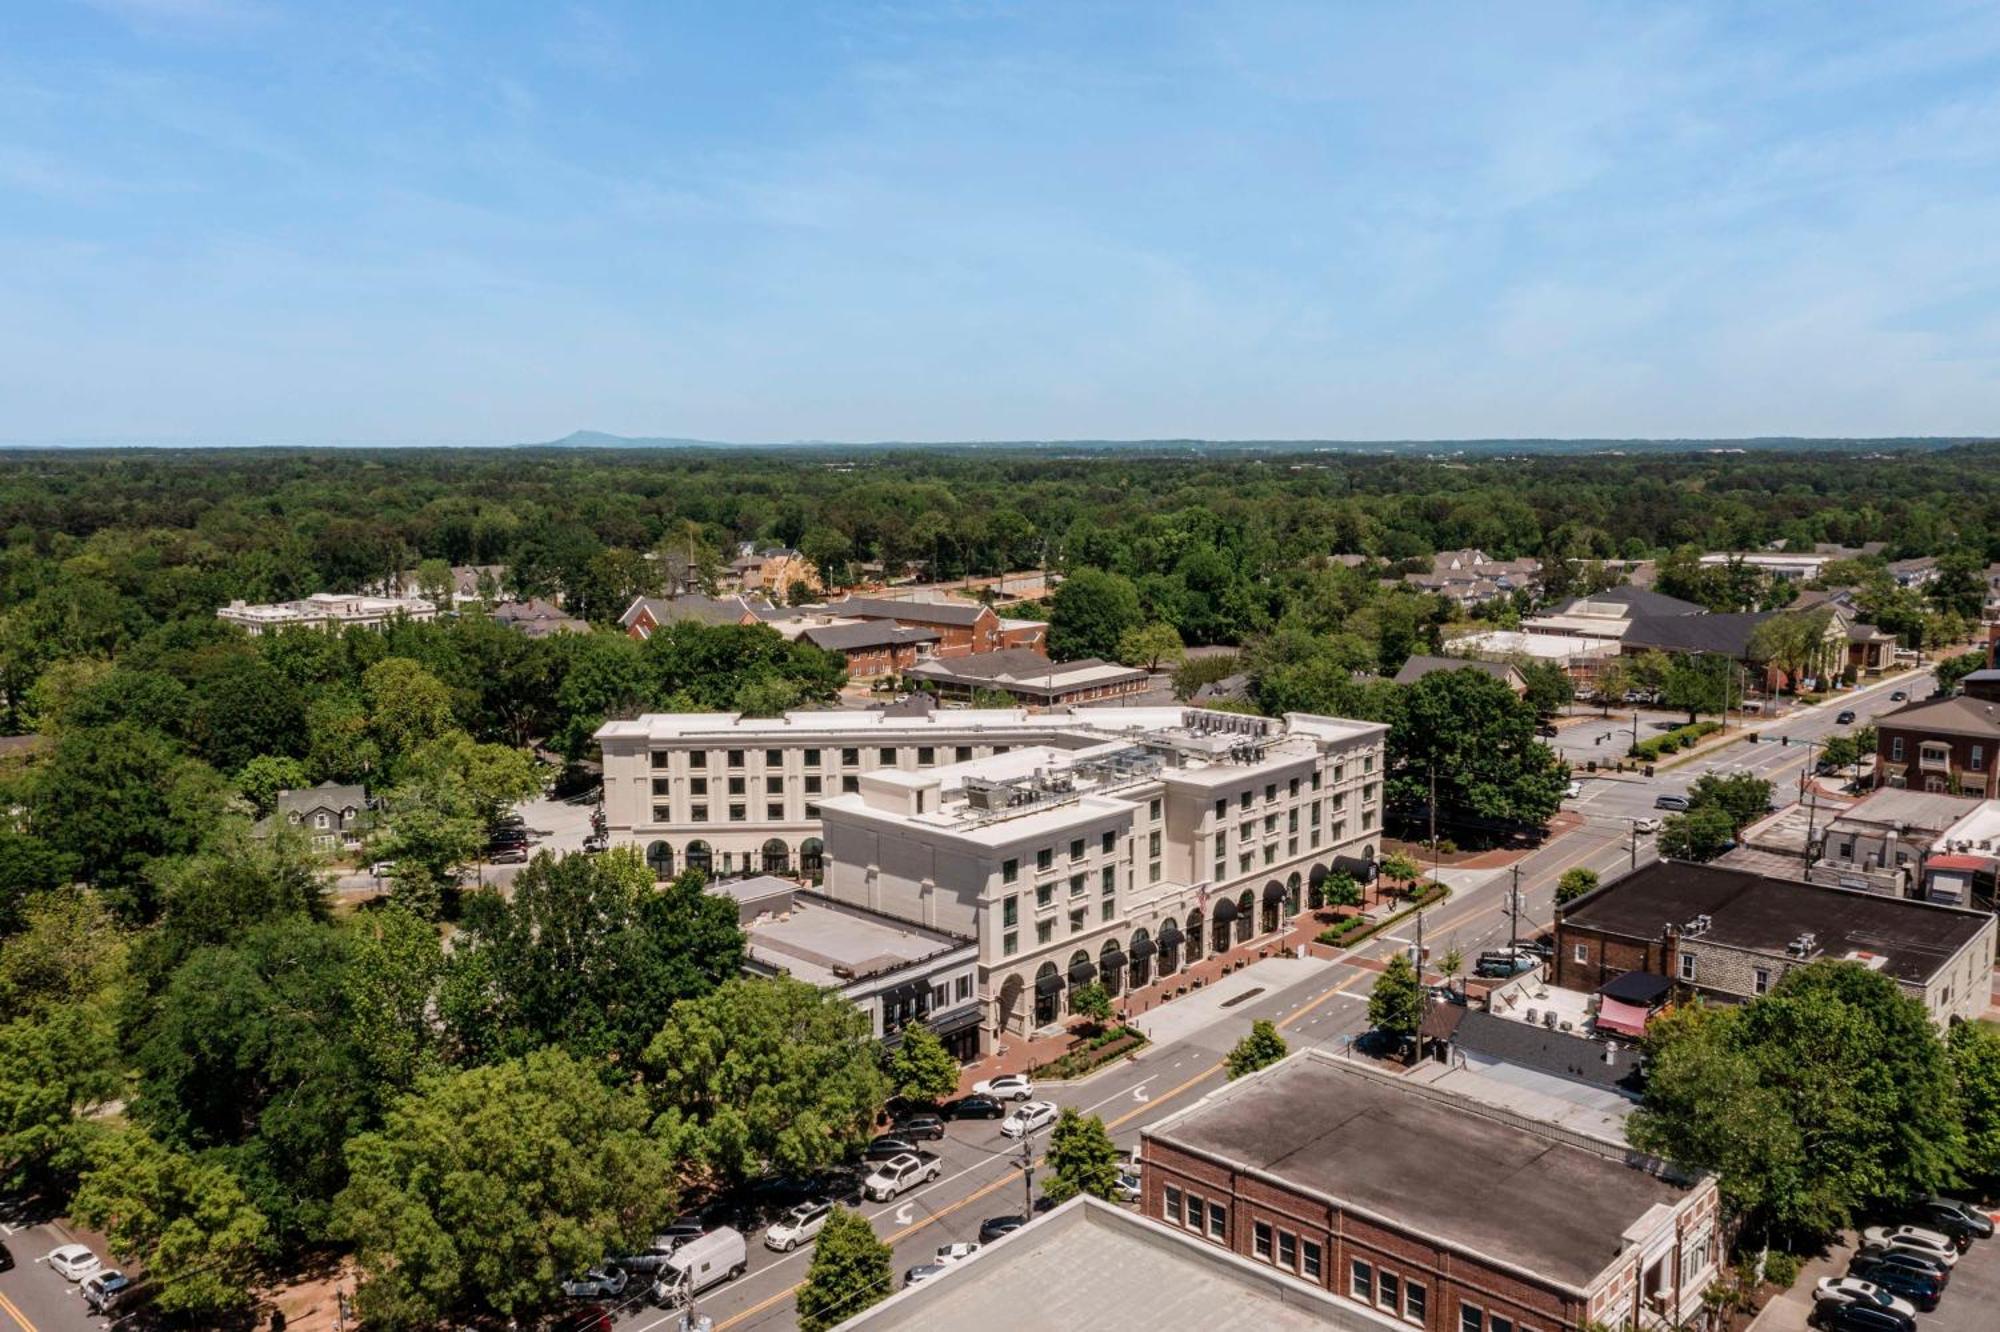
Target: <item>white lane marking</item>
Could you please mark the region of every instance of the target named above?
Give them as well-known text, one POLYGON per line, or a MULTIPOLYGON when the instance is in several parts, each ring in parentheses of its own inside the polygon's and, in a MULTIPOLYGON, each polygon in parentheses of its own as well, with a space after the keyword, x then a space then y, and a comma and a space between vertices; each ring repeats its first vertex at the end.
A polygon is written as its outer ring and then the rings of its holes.
POLYGON ((906 1203, 898 1207, 894 1215, 895 1224, 899 1226, 907 1226, 914 1220, 914 1204, 906 1203))
MULTIPOLYGON (((1160 1076, 1156 1074, 1143 1080, 1127 1090, 1115 1093, 1083 1109, 1083 1113, 1089 1113, 1103 1106, 1126 1096, 1128 1091, 1135 1092, 1160 1076)), ((1142 1095, 1134 1098, 1143 1100, 1142 1095)))

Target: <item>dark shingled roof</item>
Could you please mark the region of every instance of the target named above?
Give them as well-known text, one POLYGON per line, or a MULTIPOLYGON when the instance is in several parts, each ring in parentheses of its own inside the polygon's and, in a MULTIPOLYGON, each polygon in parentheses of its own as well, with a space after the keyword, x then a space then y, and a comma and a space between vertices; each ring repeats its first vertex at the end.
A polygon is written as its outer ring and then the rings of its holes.
POLYGON ((1520 681, 1519 673, 1509 663, 1480 660, 1437 657, 1433 656, 1411 656, 1394 676, 1394 683, 1407 685, 1434 673, 1462 669, 1471 669, 1491 676, 1511 685, 1520 681))
POLYGON ((1636 1045, 1621 1044, 1616 1047, 1579 1035, 1550 1030, 1525 1021, 1470 1010, 1458 1024, 1453 1043, 1463 1052, 1597 1087, 1637 1096, 1640 1086, 1640 1054, 1636 1045))
POLYGON ((805 629, 800 636, 819 648, 834 651, 847 651, 919 642, 936 642, 939 636, 936 632, 928 629, 899 626, 889 622, 870 621, 856 624, 821 626, 805 629))
POLYGON ((834 614, 873 619, 887 619, 909 621, 913 623, 971 626, 977 623, 982 614, 992 613, 985 606, 963 603, 940 603, 851 597, 841 601, 827 603, 827 609, 834 614))
POLYGON ((1292 1186, 1385 1219, 1432 1242, 1528 1270, 1576 1289, 1587 1288, 1619 1256, 1622 1234, 1657 1204, 1676 1205, 1688 1195, 1688 1187, 1627 1164, 1611 1145, 1596 1151, 1457 1098, 1348 1066, 1322 1051, 1309 1050, 1235 1083, 1147 1130, 1146 1137, 1275 1177, 1292 1186), (1468 1205, 1476 1199, 1505 1199, 1504 1208, 1468 1205))
POLYGON ((1561 924, 1643 940, 1659 940, 1668 926, 1682 927, 1701 914, 1712 918, 1704 942, 1780 956, 1804 932, 1816 935, 1816 957, 1841 958, 1856 950, 1882 956, 1884 973, 1900 981, 1922 984, 1984 929, 1991 914, 1766 876, 1743 870, 1663 859, 1610 882, 1561 915, 1561 924))
POLYGON ((1660 615, 1692 616, 1705 614, 1705 607, 1641 587, 1622 585, 1565 601, 1549 614, 1574 614, 1577 606, 1582 602, 1622 604, 1630 608, 1629 617, 1660 615))
POLYGON ((1642 614, 1631 620, 1619 643, 1626 647, 1651 648, 1669 652, 1713 653, 1736 658, 1746 658, 1751 637, 1758 626, 1773 617, 1774 611, 1695 615, 1672 614, 1666 615, 1642 614))
MULTIPOLYGON (((1899 729, 1940 734, 1985 737, 2000 734, 2000 703, 1962 695, 1947 699, 1913 702, 1876 718, 1878 728, 1899 729)), ((1980 673, 1974 673, 1974 683, 1985 683, 1976 678, 1980 673)))

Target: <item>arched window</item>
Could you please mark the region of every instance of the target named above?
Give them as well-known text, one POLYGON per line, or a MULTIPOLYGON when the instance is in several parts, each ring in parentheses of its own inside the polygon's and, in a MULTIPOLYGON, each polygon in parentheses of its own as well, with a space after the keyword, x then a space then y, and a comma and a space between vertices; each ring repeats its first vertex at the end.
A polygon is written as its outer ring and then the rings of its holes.
MULTIPOLYGON (((1135 990, 1143 987, 1149 983, 1152 964, 1151 960, 1159 950, 1148 930, 1142 927, 1133 936, 1127 953, 1130 987, 1135 990)), ((1161 964, 1163 973, 1167 966, 1163 957, 1161 964)))
POLYGON ((1035 1025, 1040 1028, 1056 1022, 1060 1012, 1060 998, 1063 987, 1063 982, 1053 962, 1045 962, 1038 970, 1034 984, 1035 1006, 1035 1025))
POLYGON ((824 852, 822 840, 815 837, 805 839, 800 845, 800 873, 815 883, 821 880, 824 870, 824 852))
POLYGON ((654 841, 647 846, 646 859, 656 881, 661 881, 672 877, 674 872, 673 865, 674 861, 673 850, 669 844, 663 841, 654 841))
POLYGON ((1253 933, 1255 900, 1252 891, 1245 888, 1237 899, 1236 932, 1236 942, 1240 944, 1247 941, 1253 933))
POLYGON ((1185 926, 1187 963, 1191 965, 1199 961, 1203 957, 1204 921, 1201 912, 1198 908, 1189 912, 1185 926))
POLYGON ((1101 947, 1098 959, 1100 978, 1108 993, 1115 997, 1122 991, 1126 958, 1117 939, 1107 939, 1101 947))
POLYGON ((1287 884, 1285 912, 1289 916, 1296 916, 1302 910, 1302 877, 1296 870, 1288 877, 1287 884))
POLYGON ((764 874, 781 875, 786 874, 790 867, 790 856, 789 849, 783 839, 771 838, 764 843, 762 849, 762 870, 764 874))
POLYGON ((712 849, 705 841, 696 840, 686 846, 685 857, 687 868, 700 871, 704 876, 712 876, 714 860, 712 849))

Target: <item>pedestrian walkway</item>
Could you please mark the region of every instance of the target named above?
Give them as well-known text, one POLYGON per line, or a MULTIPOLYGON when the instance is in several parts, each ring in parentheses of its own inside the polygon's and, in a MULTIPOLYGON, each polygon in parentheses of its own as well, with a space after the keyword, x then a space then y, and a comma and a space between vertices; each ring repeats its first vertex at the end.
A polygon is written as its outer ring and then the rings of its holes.
POLYGON ((1137 1016, 1131 1024, 1146 1034, 1154 1044, 1165 1044, 1184 1039, 1230 1015, 1229 1004, 1258 989, 1268 993, 1286 988, 1333 965, 1325 961, 1288 955, 1259 960, 1190 995, 1137 1016))

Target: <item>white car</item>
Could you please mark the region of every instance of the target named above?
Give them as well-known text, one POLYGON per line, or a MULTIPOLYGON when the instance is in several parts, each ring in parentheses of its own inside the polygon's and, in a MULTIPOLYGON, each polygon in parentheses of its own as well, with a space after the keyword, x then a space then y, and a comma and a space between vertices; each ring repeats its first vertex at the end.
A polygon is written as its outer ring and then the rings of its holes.
POLYGON ((1948 1268, 1955 1266, 1960 1256, 1957 1247, 1947 1236, 1912 1224, 1892 1227, 1869 1227, 1862 1232, 1863 1243, 1918 1253, 1941 1262, 1948 1268))
POLYGON ((1914 1304, 1895 1296, 1873 1283, 1850 1277, 1824 1277, 1817 1282, 1814 1293, 1815 1304, 1843 1304, 1856 1303, 1894 1311, 1914 1318, 1914 1304))
POLYGON ((1057 1105, 1044 1101, 1029 1101, 1019 1106, 1004 1119, 1000 1127, 1003 1136, 1020 1137, 1028 1135, 1054 1122, 1058 1113, 1057 1105))
POLYGON ((97 1271, 103 1266, 102 1262, 87 1246, 80 1244, 65 1244, 47 1253, 46 1260, 51 1268, 70 1281, 77 1282, 97 1271))
POLYGON ((1119 1201, 1134 1203, 1140 1201, 1143 1190, 1138 1175, 1122 1171, 1114 1187, 1114 1193, 1119 1201))
POLYGON ((817 1237, 829 1217, 832 1207, 831 1202, 808 1202, 797 1206, 769 1228, 764 1239, 766 1247, 782 1252, 788 1252, 817 1237))
POLYGON ((1034 1088, 1030 1079, 1024 1074, 1009 1074, 976 1083, 972 1089, 973 1093, 990 1096, 999 1100, 1026 1101, 1034 1095, 1034 1088))
POLYGON ((955 1242, 939 1246, 933 1261, 939 1264, 950 1264, 969 1258, 978 1252, 982 1246, 976 1242, 955 1242))
POLYGON ((611 1264, 585 1272, 582 1276, 563 1283, 561 1289, 565 1296, 577 1299, 598 1299, 614 1297, 621 1293, 629 1281, 629 1273, 624 1269, 611 1264))
POLYGON ((131 1281, 120 1272, 113 1269, 100 1269, 84 1278, 80 1285, 80 1291, 88 1308, 95 1314, 107 1314, 116 1308, 124 1294, 132 1285, 131 1281))
POLYGON ((1573 780, 1566 785, 1565 794, 1565 799, 1576 799, 1582 794, 1583 788, 1581 782, 1573 780))
POLYGON ((1635 819, 1633 823, 1634 831, 1639 834, 1646 835, 1659 833, 1661 822, 1658 818, 1648 816, 1635 819))

